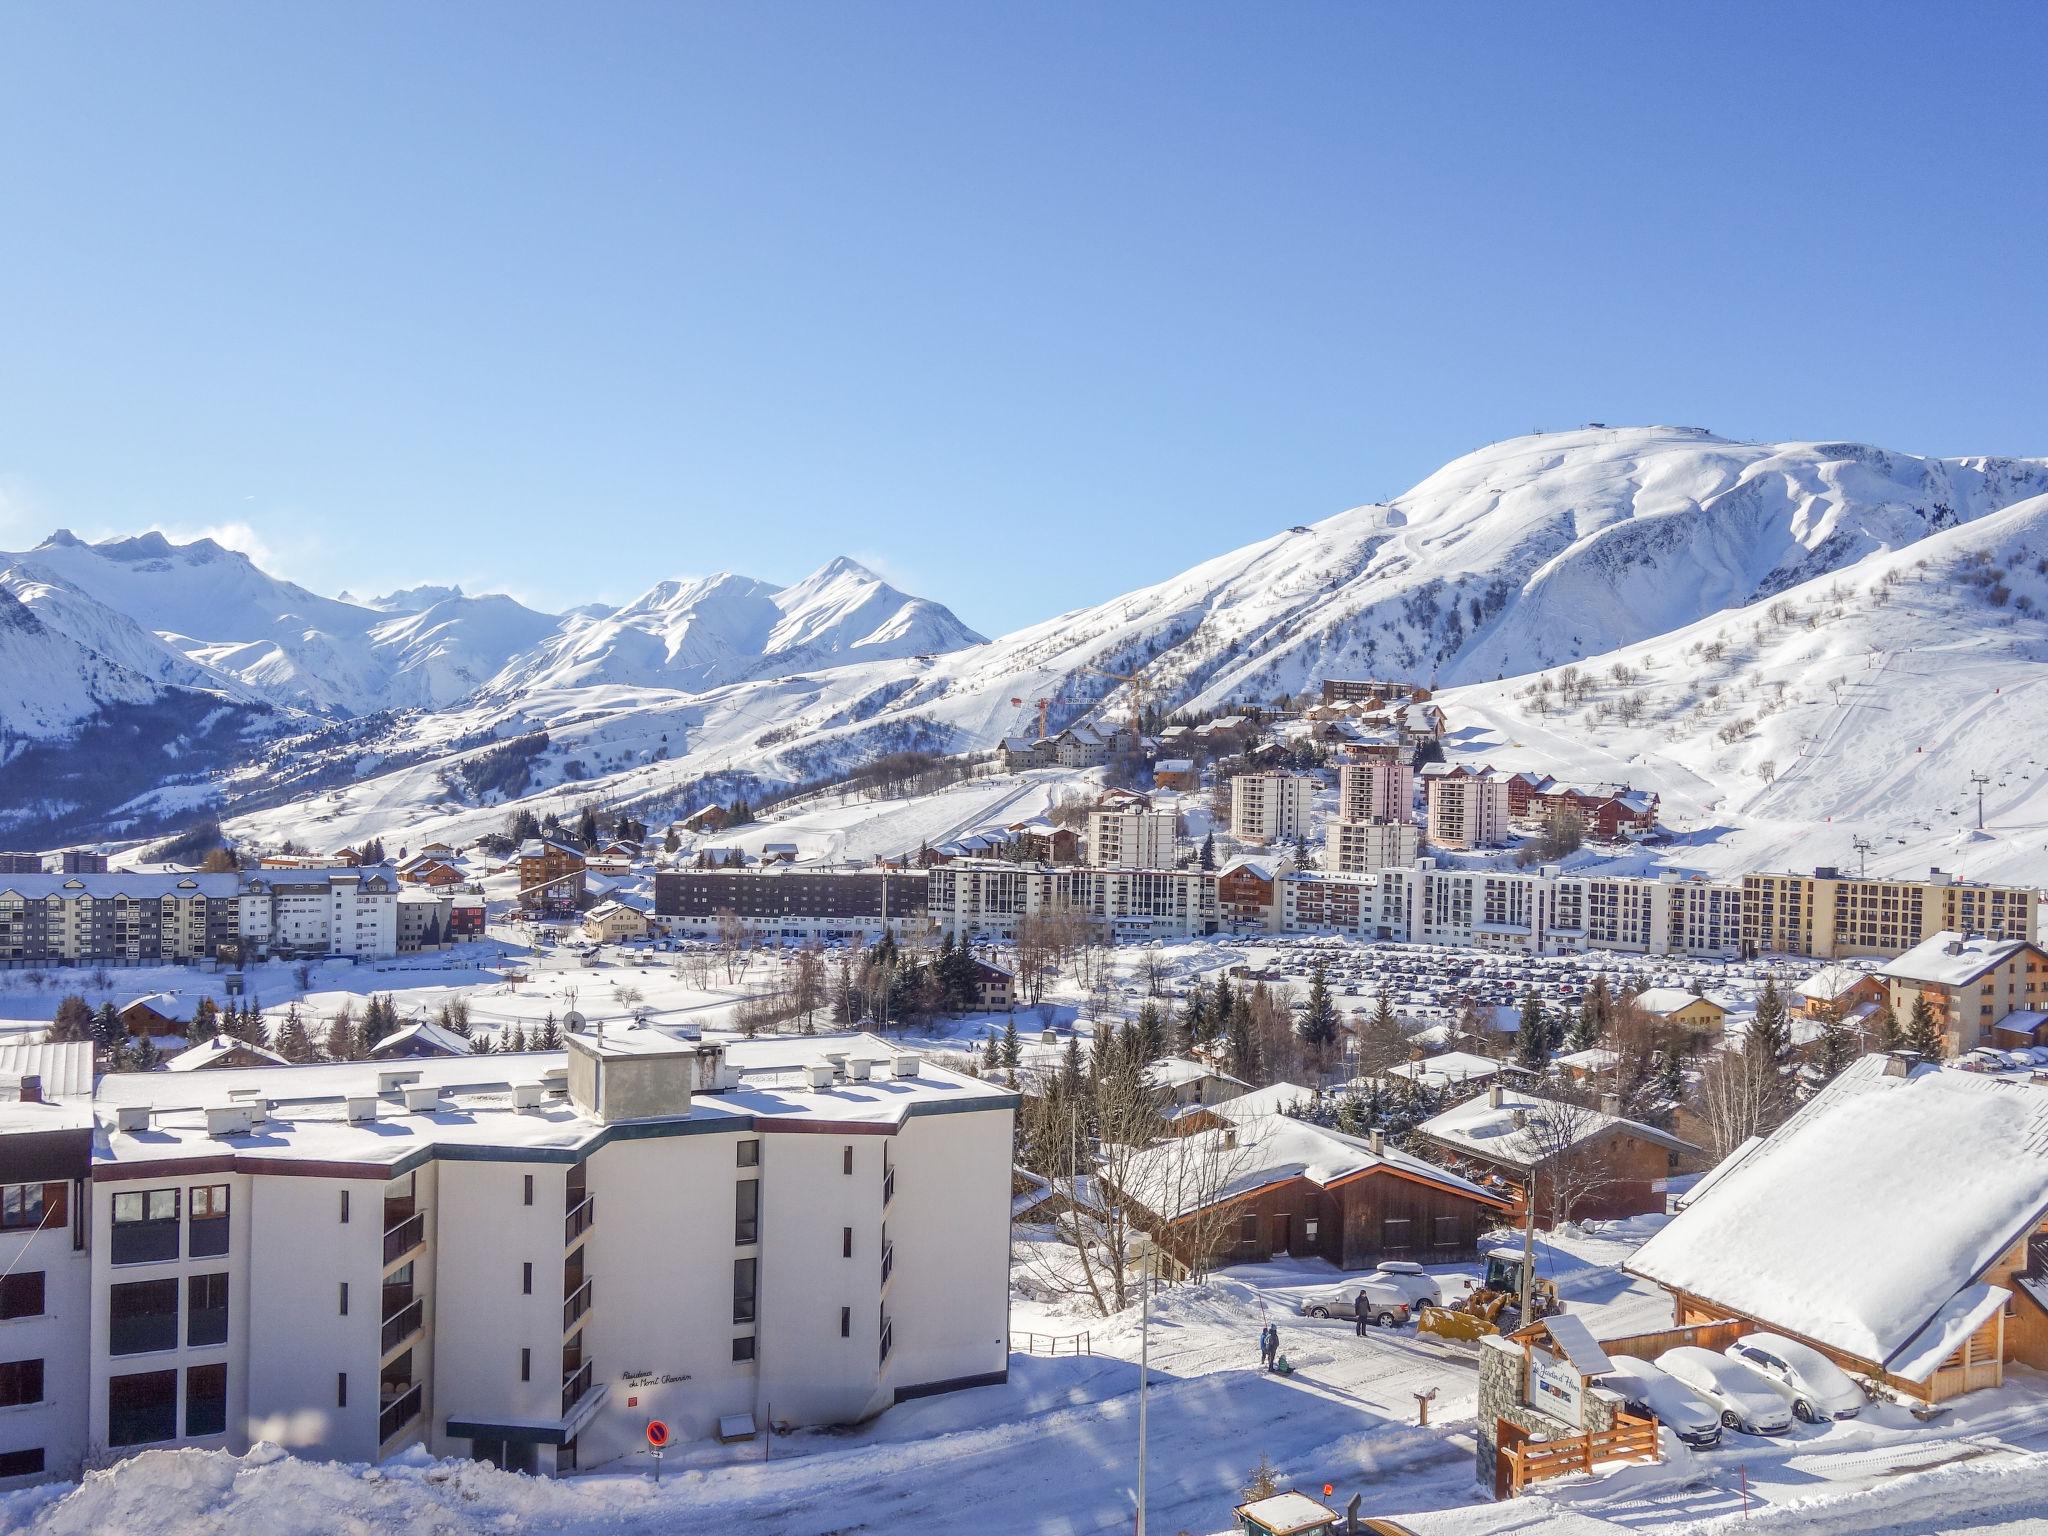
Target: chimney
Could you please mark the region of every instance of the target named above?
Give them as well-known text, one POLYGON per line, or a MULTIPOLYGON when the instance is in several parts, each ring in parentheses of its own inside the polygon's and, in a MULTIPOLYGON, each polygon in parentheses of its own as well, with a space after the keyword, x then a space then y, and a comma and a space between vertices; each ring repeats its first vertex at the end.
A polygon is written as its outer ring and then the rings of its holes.
POLYGON ((1375 1127, 1370 1130, 1368 1139, 1370 1150, 1375 1157, 1384 1155, 1383 1133, 1380 1128, 1375 1127))
POLYGON ((1918 1052, 1910 1050, 1895 1050, 1887 1054, 1883 1070, 1886 1077, 1903 1078, 1909 1077, 1913 1068, 1921 1059, 1918 1052))
POLYGON ((1517 1130, 1526 1128, 1528 1121, 1528 1113, 1526 1109, 1518 1107, 1511 1111, 1512 1123, 1517 1130))
POLYGON ((1603 1093, 1600 1097, 1599 1106, 1602 1113, 1611 1116, 1619 1117, 1621 1110, 1620 1096, 1616 1093, 1603 1093))
POLYGON ((19 1101, 23 1103, 38 1104, 43 1102, 41 1079, 39 1075, 29 1074, 22 1076, 19 1081, 19 1101))
POLYGON ((150 1124, 151 1110, 147 1105, 122 1105, 116 1109, 116 1126, 118 1131, 130 1134, 140 1133, 148 1129, 150 1124))
POLYGON ((1501 1084, 1496 1081, 1488 1087, 1488 1106, 1497 1109, 1503 1106, 1503 1089, 1501 1084))

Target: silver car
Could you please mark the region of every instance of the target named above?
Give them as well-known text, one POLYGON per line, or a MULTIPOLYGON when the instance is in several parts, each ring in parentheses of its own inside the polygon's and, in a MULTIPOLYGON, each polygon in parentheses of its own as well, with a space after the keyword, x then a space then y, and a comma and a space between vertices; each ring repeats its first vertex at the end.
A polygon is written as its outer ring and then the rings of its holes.
POLYGON ((1775 1384, 1748 1365, 1698 1346, 1681 1346, 1665 1352, 1654 1362, 1659 1369, 1719 1409, 1723 1426, 1756 1435, 1774 1435, 1788 1432, 1792 1422, 1788 1403, 1775 1384))
POLYGON ((1770 1381, 1788 1402, 1795 1417, 1807 1423, 1854 1419, 1866 1401, 1862 1389, 1828 1358, 1811 1347, 1775 1334, 1757 1333, 1740 1338, 1723 1352, 1729 1359, 1740 1362, 1770 1381))
POLYGON ((1383 1327, 1398 1327, 1408 1322, 1413 1309, 1405 1295, 1376 1276, 1358 1276, 1309 1294, 1298 1305, 1301 1314, 1319 1318, 1332 1317, 1353 1318, 1363 1313, 1369 1321, 1383 1327))

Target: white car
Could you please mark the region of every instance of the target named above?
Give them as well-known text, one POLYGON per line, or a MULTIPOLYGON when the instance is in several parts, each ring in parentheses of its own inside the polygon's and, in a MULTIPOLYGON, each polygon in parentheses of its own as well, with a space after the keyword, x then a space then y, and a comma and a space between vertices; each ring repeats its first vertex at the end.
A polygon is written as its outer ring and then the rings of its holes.
POLYGON ((1866 1399, 1860 1387, 1828 1358, 1810 1347, 1779 1335, 1759 1333, 1740 1338, 1723 1352, 1730 1359, 1746 1365, 1770 1381, 1787 1400, 1796 1419, 1809 1423, 1856 1418, 1866 1399))
POLYGON ((1418 1262, 1388 1260, 1375 1265, 1372 1278, 1402 1293, 1414 1308, 1442 1305, 1442 1292, 1438 1280, 1427 1273, 1418 1262))
POLYGON ((1398 1327, 1408 1322, 1413 1309, 1403 1293, 1374 1276, 1359 1276, 1310 1294, 1300 1302, 1298 1309, 1302 1314, 1319 1318, 1328 1317, 1355 1318, 1362 1308, 1369 1321, 1384 1327, 1398 1327))
POLYGON ((1666 1352, 1655 1361, 1658 1368, 1718 1409, 1723 1426, 1759 1436, 1786 1433, 1792 1424, 1789 1405, 1774 1383, 1745 1364, 1697 1346, 1681 1346, 1666 1352))
POLYGON ((1698 1449, 1718 1445, 1722 1428, 1719 1409, 1681 1382, 1646 1361, 1620 1355, 1612 1359, 1613 1370, 1600 1377, 1600 1383, 1621 1395, 1628 1411, 1642 1417, 1653 1416, 1683 1442, 1698 1449))

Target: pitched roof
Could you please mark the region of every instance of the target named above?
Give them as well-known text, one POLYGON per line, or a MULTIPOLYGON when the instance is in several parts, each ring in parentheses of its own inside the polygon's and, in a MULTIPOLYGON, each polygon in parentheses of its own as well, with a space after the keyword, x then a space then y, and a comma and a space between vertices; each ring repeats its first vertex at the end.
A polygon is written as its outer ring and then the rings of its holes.
POLYGON ((2000 939, 1979 935, 1963 935, 1949 929, 1936 933, 1883 966, 1878 973, 1886 978, 1951 986, 1966 985, 2025 949, 2038 947, 2023 939, 2000 939))
POLYGON ((1570 1120, 1557 1126, 1557 1133, 1545 1133, 1527 1123, 1529 1117, 1567 1108, 1562 1101, 1502 1087, 1498 1106, 1492 1102, 1492 1089, 1423 1122, 1417 1129, 1423 1134, 1493 1162, 1529 1168, 1554 1152, 1559 1133, 1567 1133, 1573 1146, 1619 1127, 1641 1139, 1681 1152, 1698 1151, 1693 1144, 1651 1125, 1577 1104, 1569 1106, 1570 1120), (1517 1111, 1524 1117, 1518 1124, 1517 1111))
POLYGON ((2048 1212, 2048 1089, 2025 1082, 1927 1065, 1902 1073, 1882 1055, 1870 1055, 1853 1064, 1759 1147, 1741 1158, 1625 1263, 1627 1271, 1875 1364, 1914 1361, 1956 1314, 1951 1304, 2048 1212))
POLYGON ((1726 1005, 1710 997, 1702 997, 1686 989, 1671 987, 1653 987, 1636 994, 1632 1000, 1635 1006, 1644 1012, 1661 1016, 1676 1012, 1692 1004, 1703 1001, 1724 1014, 1729 1011, 1726 1005))
POLYGON ((91 1041, 37 1042, 9 1041, 0 1045, 0 1073, 18 1079, 31 1076, 39 1077, 44 1097, 58 1100, 89 1097, 93 1082, 93 1046, 91 1041))
POLYGON ((226 1035, 215 1035, 210 1039, 194 1045, 170 1058, 165 1064, 167 1071, 186 1072, 210 1067, 241 1054, 251 1055, 271 1064, 286 1065, 288 1059, 266 1047, 226 1035))

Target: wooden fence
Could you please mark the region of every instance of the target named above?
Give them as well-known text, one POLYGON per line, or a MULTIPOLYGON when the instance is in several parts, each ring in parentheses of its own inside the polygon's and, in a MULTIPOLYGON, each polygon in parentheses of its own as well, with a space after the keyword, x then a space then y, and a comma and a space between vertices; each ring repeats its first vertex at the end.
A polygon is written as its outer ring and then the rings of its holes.
POLYGON ((1691 1345, 1718 1352, 1754 1328, 1753 1324, 1732 1320, 1724 1320, 1687 1325, 1600 1341, 1600 1347, 1610 1356, 1624 1356, 1651 1361, 1672 1348, 1691 1345))
POLYGON ((1621 1413, 1614 1428, 1550 1441, 1526 1440, 1502 1451, 1509 1464, 1509 1494, 1518 1495, 1528 1483, 1578 1472, 1591 1472, 1597 1463, 1618 1460, 1656 1461, 1659 1457, 1658 1423, 1654 1418, 1640 1419, 1621 1413))
POLYGON ((1063 1353, 1077 1355, 1092 1355, 1092 1339, 1088 1332, 1062 1336, 1028 1333, 1013 1337, 1013 1344, 1019 1336, 1030 1354, 1043 1353, 1056 1356, 1063 1353))

